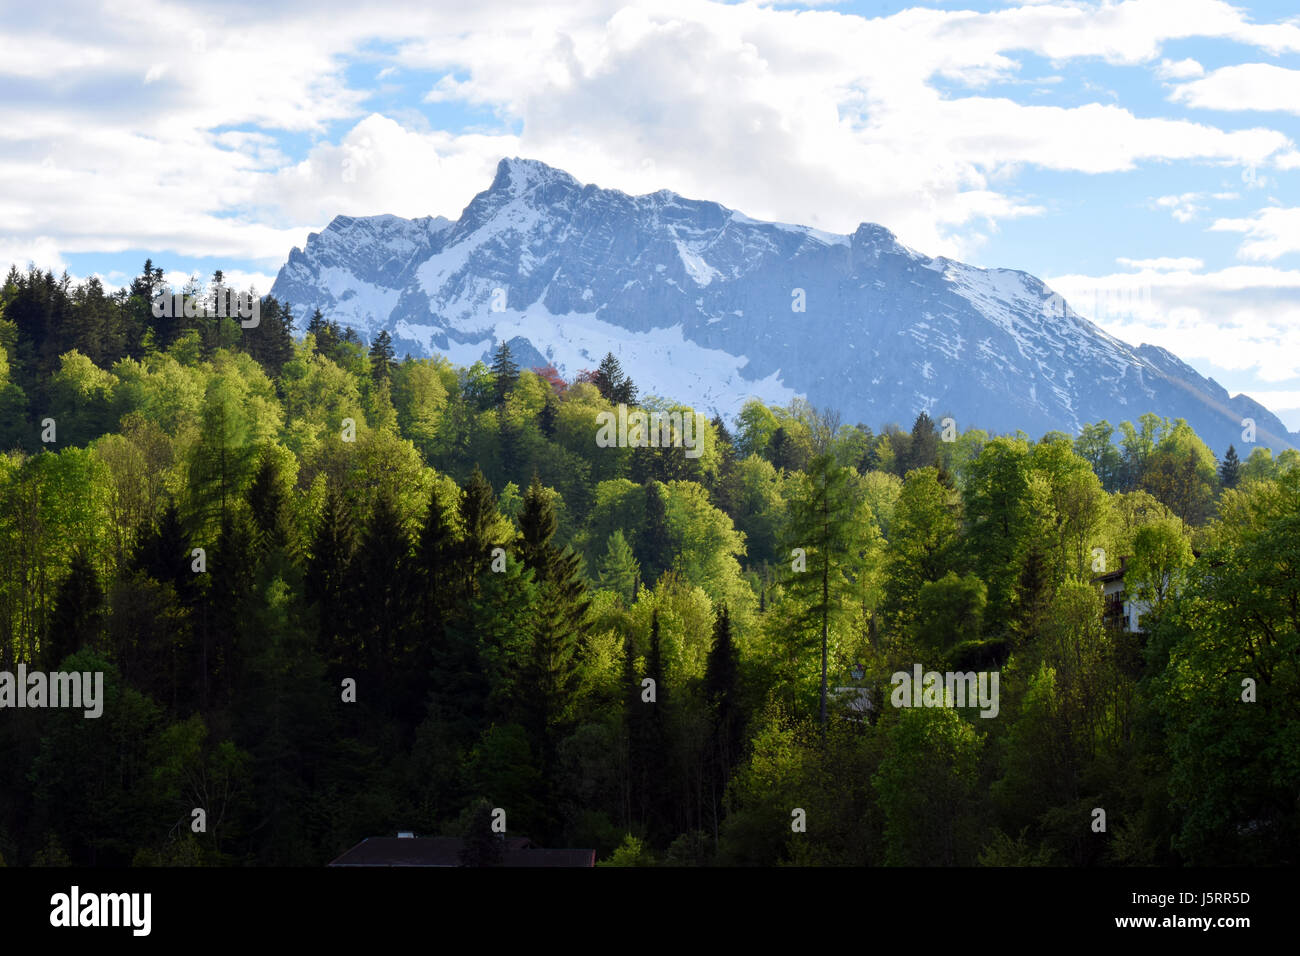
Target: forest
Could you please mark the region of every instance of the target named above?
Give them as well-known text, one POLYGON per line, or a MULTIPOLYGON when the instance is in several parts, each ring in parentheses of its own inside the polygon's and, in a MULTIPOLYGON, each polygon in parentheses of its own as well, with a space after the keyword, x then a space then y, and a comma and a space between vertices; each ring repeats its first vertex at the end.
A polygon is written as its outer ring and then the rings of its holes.
MULTIPOLYGON (((843 424, 833 410, 749 402, 732 422, 713 417, 693 458, 680 447, 598 447, 597 419, 620 403, 667 413, 693 410, 641 391, 612 354, 566 382, 554 368, 520 369, 505 345, 471 367, 396 354, 386 331, 365 346, 356 332, 262 296, 257 327, 218 317, 154 317, 164 272, 150 261, 127 289, 11 268, 0 295, 0 667, 104 673, 104 710, 0 709, 0 860, 12 866, 321 866, 367 836, 473 834, 486 808, 504 808, 509 830, 543 846, 595 848, 601 866, 1081 866, 1296 865, 1300 838, 1300 452, 1207 447, 1184 422, 1151 415, 1038 436, 989 434, 963 424, 960 407, 901 423, 843 424), (974 707, 893 707, 890 675, 924 671, 997 671, 1001 698, 994 719, 974 707), (1122 568, 1126 597, 1146 607, 1137 632, 1116 624, 1097 577, 1122 568)), ((225 283, 220 273, 181 292, 202 299, 225 283)))

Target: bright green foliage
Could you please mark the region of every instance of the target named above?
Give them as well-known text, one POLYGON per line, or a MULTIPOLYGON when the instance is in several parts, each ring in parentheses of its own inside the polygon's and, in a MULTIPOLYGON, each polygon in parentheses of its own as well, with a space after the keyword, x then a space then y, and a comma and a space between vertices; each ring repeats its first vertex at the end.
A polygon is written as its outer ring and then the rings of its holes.
MULTIPOLYGON (((588 382, 517 369, 507 352, 463 370, 443 358, 398 361, 381 334, 367 348, 355 331, 313 314, 303 342, 291 342, 289 310, 264 298, 262 333, 203 318, 155 321, 148 305, 164 276, 151 262, 123 293, 12 271, 0 297, 0 673, 19 664, 105 671, 104 716, 8 708, 1 727, 0 842, 11 865, 322 865, 364 838, 402 830, 483 836, 483 806, 507 808, 511 832, 550 846, 588 847, 617 864, 1293 865, 1298 832, 1296 552, 1300 451, 1254 448, 1244 462, 1220 464, 1184 423, 1151 416, 1043 436, 951 433, 937 416, 845 427, 799 398, 780 408, 752 400, 733 422, 715 418, 699 436, 701 452, 597 446, 597 416, 635 398, 633 384, 612 359, 588 382), (997 672, 999 716, 941 708, 894 709, 889 678, 920 663, 925 669, 997 672), (1104 624, 1100 576, 1122 570, 1123 596, 1140 615, 1140 634, 1104 624), (208 832, 190 833, 186 813, 202 803, 208 832), (1093 808, 1108 809, 1107 833, 1090 830, 1093 808), (57 441, 40 441, 44 417, 57 419, 57 441)), ((689 413, 670 396, 648 396, 644 410, 689 413)))

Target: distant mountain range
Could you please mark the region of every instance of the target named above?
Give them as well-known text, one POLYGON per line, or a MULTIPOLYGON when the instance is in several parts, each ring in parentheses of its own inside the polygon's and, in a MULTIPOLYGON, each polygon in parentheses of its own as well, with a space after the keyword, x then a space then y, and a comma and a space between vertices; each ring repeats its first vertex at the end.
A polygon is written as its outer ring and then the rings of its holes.
POLYGON ((910 424, 919 410, 998 433, 1021 429, 1034 437, 1054 428, 1072 433, 1088 422, 1134 420, 1145 411, 1186 420, 1219 455, 1233 442, 1245 458, 1241 420, 1255 419, 1258 443, 1277 449, 1300 445, 1300 437, 1252 398, 1230 394, 1161 347, 1123 344, 1078 314, 1039 279, 1018 270, 980 268, 912 251, 883 226, 865 223, 849 236, 754 220, 714 202, 686 199, 666 190, 639 197, 580 183, 567 173, 533 160, 504 159, 488 189, 474 197, 459 218, 339 217, 290 254, 271 291, 303 318, 315 310, 369 338, 389 329, 398 356, 443 353, 462 365, 488 357, 498 341, 508 340, 522 367, 551 363, 568 378, 613 352, 641 390, 732 417, 751 395, 779 405, 796 396, 839 410, 846 422, 910 424))

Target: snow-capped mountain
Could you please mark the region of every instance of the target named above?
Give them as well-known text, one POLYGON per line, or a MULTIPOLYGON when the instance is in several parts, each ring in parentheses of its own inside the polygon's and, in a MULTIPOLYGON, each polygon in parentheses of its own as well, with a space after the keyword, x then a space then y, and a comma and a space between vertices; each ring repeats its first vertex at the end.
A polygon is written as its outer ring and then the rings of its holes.
POLYGON ((1145 411, 1186 419, 1220 455, 1233 442, 1244 453, 1241 419, 1255 419, 1258 442, 1276 449, 1300 443, 1274 415, 1245 396, 1234 397, 1166 351, 1149 345, 1132 348, 1095 327, 1035 277, 1016 270, 984 269, 912 251, 882 226, 864 223, 851 235, 834 235, 806 227, 756 221, 716 203, 686 199, 667 191, 637 197, 587 184, 535 160, 505 159, 488 189, 474 197, 459 218, 339 217, 291 253, 271 290, 301 318, 316 309, 368 339, 386 327, 400 356, 443 353, 462 365, 486 357, 500 339, 508 340, 524 368, 548 360, 569 378, 613 352, 644 394, 653 393, 731 417, 751 395, 781 405, 796 396, 840 410, 844 421, 908 426, 919 410, 996 432, 1076 431, 1087 422, 1133 420, 1145 411))

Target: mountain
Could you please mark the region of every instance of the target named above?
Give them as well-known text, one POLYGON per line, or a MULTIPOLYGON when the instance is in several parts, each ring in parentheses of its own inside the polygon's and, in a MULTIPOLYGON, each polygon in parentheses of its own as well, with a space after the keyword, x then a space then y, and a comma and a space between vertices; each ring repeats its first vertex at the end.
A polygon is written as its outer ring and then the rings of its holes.
POLYGON ((907 249, 886 227, 865 223, 849 236, 752 219, 713 202, 686 199, 666 190, 639 197, 580 183, 567 173, 533 160, 503 159, 489 188, 475 196, 458 218, 338 217, 289 256, 271 291, 303 317, 315 309, 368 338, 388 328, 398 355, 443 353, 462 365, 487 357, 498 340, 510 341, 524 368, 546 359, 569 378, 612 351, 640 389, 730 417, 750 395, 780 405, 797 396, 840 411, 844 420, 909 425, 919 411, 995 432, 1077 431, 1085 422, 1133 420, 1146 411, 1185 420, 1220 454, 1233 442, 1244 454, 1241 419, 1255 418, 1258 442, 1278 449, 1300 443, 1275 415, 1245 396, 1233 396, 1165 350, 1144 344, 1134 349, 1093 325, 1038 279, 1022 271, 979 268, 907 249))

